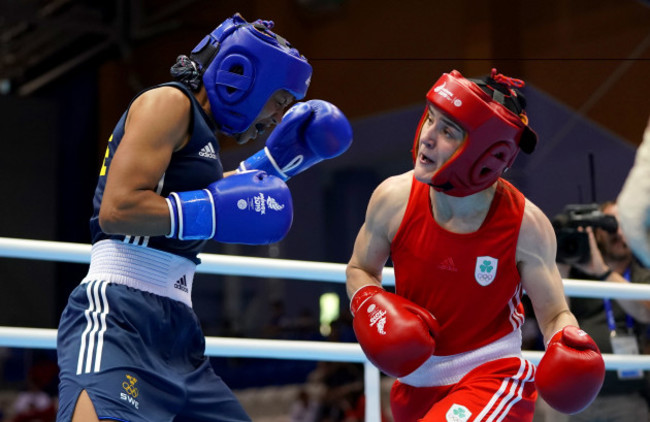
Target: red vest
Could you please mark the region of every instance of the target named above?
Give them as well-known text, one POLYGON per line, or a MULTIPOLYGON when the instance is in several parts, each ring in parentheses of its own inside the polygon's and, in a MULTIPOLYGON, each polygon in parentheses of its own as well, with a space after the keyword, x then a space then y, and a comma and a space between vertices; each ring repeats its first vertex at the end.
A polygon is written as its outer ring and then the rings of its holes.
POLYGON ((414 179, 405 214, 391 246, 391 257, 394 266, 396 282, 396 293, 430 310, 440 323, 441 329, 437 342, 436 355, 452 355, 472 350, 490 343, 519 328, 525 319, 521 300, 522 290, 519 273, 516 264, 516 247, 524 209, 525 199, 523 194, 503 179, 499 179, 494 197, 487 215, 481 227, 475 232, 463 234, 452 233, 439 226, 434 218, 429 197, 429 186, 414 179))

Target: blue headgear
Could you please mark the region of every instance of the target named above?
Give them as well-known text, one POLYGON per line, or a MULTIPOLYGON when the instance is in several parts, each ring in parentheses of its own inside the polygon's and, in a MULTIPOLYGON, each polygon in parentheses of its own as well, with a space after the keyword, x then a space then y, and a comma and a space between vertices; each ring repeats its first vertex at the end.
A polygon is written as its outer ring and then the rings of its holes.
POLYGON ((305 58, 283 38, 272 32, 273 22, 259 20, 250 24, 238 13, 231 18, 227 19, 208 35, 193 49, 191 58, 200 64, 204 84, 214 118, 222 131, 229 135, 243 133, 249 128, 268 100, 277 90, 284 89, 298 100, 304 98, 311 80, 312 68, 305 58))

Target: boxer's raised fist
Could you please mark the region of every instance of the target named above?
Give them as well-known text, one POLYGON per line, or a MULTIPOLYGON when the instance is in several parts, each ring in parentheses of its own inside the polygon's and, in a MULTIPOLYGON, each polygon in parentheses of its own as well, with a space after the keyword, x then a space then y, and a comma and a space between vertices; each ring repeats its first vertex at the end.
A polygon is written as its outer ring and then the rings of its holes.
POLYGON ((241 163, 238 172, 253 169, 263 170, 272 175, 279 177, 285 181, 321 161, 338 156, 348 149, 352 141, 352 130, 350 124, 344 114, 335 106, 327 101, 319 100, 312 100, 305 102, 297 103, 287 111, 282 121, 273 131, 267 140, 265 148, 261 150, 241 163))
POLYGON ((360 345, 369 360, 382 371, 390 376, 397 377, 405 376, 412 372, 425 362, 435 352, 435 338, 439 329, 439 325, 437 321, 429 311, 402 297, 385 291, 380 286, 369 285, 361 288, 353 296, 351 300, 351 311, 354 316, 353 327, 360 345))

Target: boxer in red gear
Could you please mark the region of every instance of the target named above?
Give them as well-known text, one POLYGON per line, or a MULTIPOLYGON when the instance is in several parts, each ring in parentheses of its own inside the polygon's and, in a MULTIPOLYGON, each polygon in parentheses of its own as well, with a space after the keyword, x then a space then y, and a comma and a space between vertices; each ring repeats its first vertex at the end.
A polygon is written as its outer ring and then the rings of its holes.
MULTIPOLYGON (((385 357, 386 336, 368 324, 355 324, 355 331, 369 360, 387 373, 385 366, 404 368, 433 349, 432 354, 415 369, 399 376, 391 390, 391 408, 396 422, 481 421, 532 421, 537 392, 535 386, 536 367, 521 357, 521 329, 524 319, 521 297, 524 290, 529 295, 541 330, 547 340, 566 327, 579 325, 566 304, 561 277, 555 262, 556 242, 553 228, 543 212, 501 176, 512 164, 519 150, 532 153, 538 138, 528 126, 524 98, 518 90, 524 82, 498 74, 493 70, 490 76, 480 80, 468 80, 455 70, 442 76, 427 93, 427 104, 414 141, 414 170, 384 180, 373 192, 346 271, 348 292, 355 310, 354 297, 370 288, 381 289, 382 270, 389 257, 393 261, 396 283, 395 296, 429 312, 436 319, 439 329, 431 331, 431 342, 423 341, 422 324, 398 324, 405 314, 401 306, 386 306, 386 324, 393 319, 401 336, 414 335, 419 341, 401 349, 390 344, 388 348, 396 352, 385 357)), ((599 351, 559 346, 553 340, 541 370, 548 381, 545 392, 555 387, 564 391, 561 401, 545 397, 551 406, 561 407, 569 400, 587 406, 605 373, 599 351), (593 380, 588 387, 573 386, 573 390, 561 389, 577 376, 593 380), (561 370, 581 359, 584 364, 575 375, 561 370)))

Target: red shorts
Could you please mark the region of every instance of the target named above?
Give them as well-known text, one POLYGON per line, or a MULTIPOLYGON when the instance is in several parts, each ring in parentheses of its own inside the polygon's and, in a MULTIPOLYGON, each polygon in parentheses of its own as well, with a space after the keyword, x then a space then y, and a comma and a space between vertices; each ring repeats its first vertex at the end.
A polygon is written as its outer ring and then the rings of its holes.
POLYGON ((483 421, 488 422, 532 422, 537 393, 534 384, 535 366, 524 359, 513 357, 491 361, 477 367, 465 375, 457 384, 432 387, 415 387, 395 381, 390 394, 391 408, 395 422, 438 422, 442 421, 457 422, 483 421))

